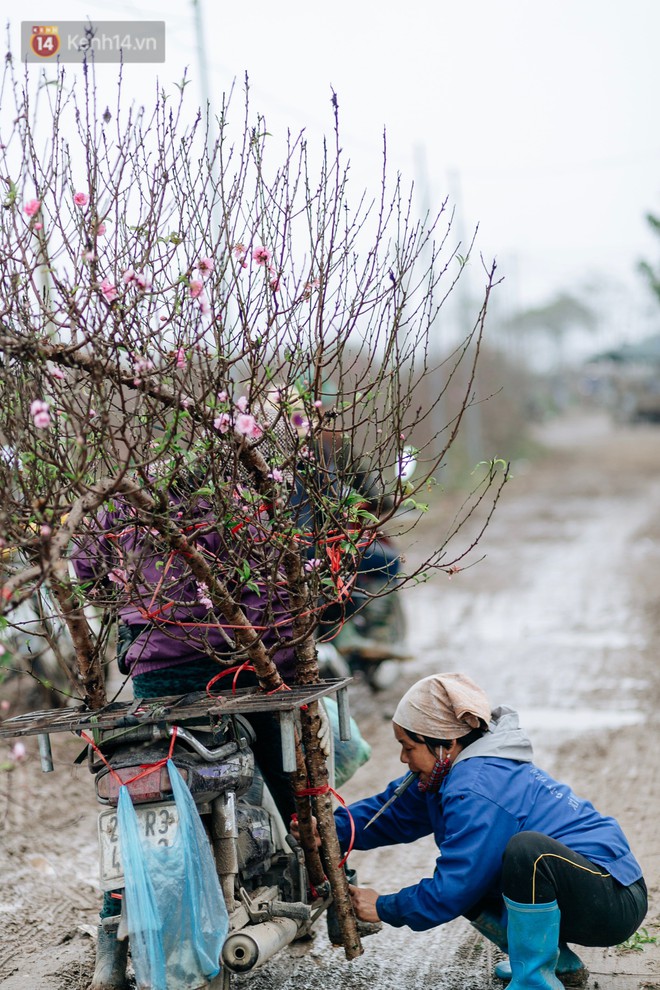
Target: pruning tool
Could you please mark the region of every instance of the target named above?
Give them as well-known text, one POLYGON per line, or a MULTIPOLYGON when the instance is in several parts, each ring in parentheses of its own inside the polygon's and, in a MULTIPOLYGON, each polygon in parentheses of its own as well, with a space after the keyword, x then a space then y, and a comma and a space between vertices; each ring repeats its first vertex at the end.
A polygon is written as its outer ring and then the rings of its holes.
POLYGON ((364 831, 377 820, 383 812, 393 804, 408 788, 419 776, 416 772, 410 771, 396 788, 392 795, 376 813, 364 827, 364 831))

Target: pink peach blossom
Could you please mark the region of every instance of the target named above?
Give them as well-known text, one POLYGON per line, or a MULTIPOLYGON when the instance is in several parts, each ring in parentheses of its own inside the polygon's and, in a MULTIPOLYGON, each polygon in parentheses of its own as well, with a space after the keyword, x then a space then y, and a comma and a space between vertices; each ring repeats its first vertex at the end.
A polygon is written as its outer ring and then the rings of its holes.
POLYGON ((319 278, 314 278, 314 279, 305 283, 303 291, 303 298, 308 299, 311 297, 312 289, 315 288, 319 288, 320 284, 319 278))
POLYGON ((252 415, 247 413, 243 413, 236 417, 235 427, 236 432, 251 439, 257 439, 262 435, 263 431, 252 415))
POLYGON ((96 233, 99 237, 100 236, 104 235, 106 231, 106 227, 105 223, 101 222, 97 225, 96 229, 96 233))
POLYGON ((176 355, 176 364, 177 368, 182 369, 186 367, 186 359, 185 350, 182 348, 178 348, 176 355))
POLYGON ((11 751, 12 758, 18 761, 21 761, 25 759, 27 755, 27 751, 24 743, 20 741, 13 744, 11 751))
POLYGON ((206 257, 199 260, 197 264, 197 268, 203 279, 209 275, 213 272, 214 268, 214 263, 213 259, 209 257, 206 257))
POLYGON ((43 224, 40 222, 36 222, 33 226, 34 231, 39 231, 43 229, 43 224))
POLYGON ((210 610, 213 606, 212 600, 209 595, 209 590, 207 585, 202 582, 197 582, 198 602, 210 610))
POLYGON ((228 413, 224 412, 216 417, 213 422, 213 427, 221 433, 227 433, 231 425, 231 417, 228 413))
POLYGON ((24 208, 24 212, 27 216, 32 217, 36 215, 39 211, 41 207, 41 200, 37 199, 32 199, 25 203, 24 208))
POLYGON ((100 290, 107 302, 111 303, 116 298, 118 293, 115 285, 106 277, 102 281, 100 284, 100 290))
POLYGON ((83 192, 76 192, 73 198, 75 205, 79 207, 85 207, 89 202, 89 195, 83 192))
POLYGON ((154 363, 149 359, 140 355, 133 356, 133 370, 138 375, 143 375, 148 373, 154 369, 154 363))
POLYGON ((246 412, 248 407, 248 398, 245 396, 240 396, 236 402, 236 407, 242 412, 246 412))
POLYGON ((253 250, 252 257, 255 262, 260 265, 268 265, 271 258, 271 252, 265 247, 260 245, 253 250))
POLYGON ((192 279, 189 283, 190 296, 194 299, 198 298, 202 293, 204 288, 204 284, 202 280, 196 279, 192 279))
POLYGON ((46 429, 51 425, 50 410, 49 402, 39 399, 34 399, 30 406, 30 413, 33 419, 34 425, 37 429, 46 429))
POLYGON ((128 585, 128 575, 126 570, 117 566, 110 571, 108 573, 107 577, 110 582, 121 585, 128 585))

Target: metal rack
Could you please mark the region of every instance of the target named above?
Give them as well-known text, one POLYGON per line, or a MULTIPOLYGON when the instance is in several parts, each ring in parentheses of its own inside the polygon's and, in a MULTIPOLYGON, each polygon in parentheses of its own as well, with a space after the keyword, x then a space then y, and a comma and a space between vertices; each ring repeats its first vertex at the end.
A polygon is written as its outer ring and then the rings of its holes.
POLYGON ((269 695, 258 688, 245 688, 234 691, 224 691, 210 697, 204 692, 175 696, 112 703, 99 710, 91 710, 82 705, 77 708, 31 712, 0 721, 0 738, 18 737, 31 735, 38 735, 42 766, 45 772, 53 769, 49 736, 54 733, 108 730, 154 724, 165 721, 174 723, 204 717, 210 720, 224 716, 262 712, 277 712, 280 718, 284 770, 288 772, 295 770, 295 718, 302 707, 334 693, 337 697, 340 739, 350 740, 350 717, 347 687, 352 678, 325 679, 310 685, 294 685, 287 689, 269 695))

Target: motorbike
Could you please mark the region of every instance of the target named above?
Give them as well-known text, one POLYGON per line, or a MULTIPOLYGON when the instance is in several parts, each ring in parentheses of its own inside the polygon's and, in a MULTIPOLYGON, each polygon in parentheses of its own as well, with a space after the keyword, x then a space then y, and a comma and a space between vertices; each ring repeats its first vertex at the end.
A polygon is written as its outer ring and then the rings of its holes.
MULTIPOLYGON (((228 930, 222 946, 219 975, 195 983, 168 970, 167 989, 230 990, 234 976, 256 970, 289 944, 308 936, 318 919, 331 908, 332 896, 328 882, 313 889, 309 882, 303 852, 286 827, 253 757, 254 732, 245 716, 254 711, 276 710, 280 717, 284 770, 294 770, 296 718, 302 705, 333 695, 339 717, 339 737, 349 740, 351 728, 346 679, 335 679, 269 696, 249 688, 209 698, 206 693, 112 704, 96 712, 74 710, 31 713, 3 721, 0 736, 38 734, 43 771, 51 771, 50 733, 72 730, 88 742, 77 761, 86 760, 94 778, 99 810, 100 885, 105 892, 125 887, 118 809, 122 787, 129 792, 143 845, 159 849, 176 847, 180 816, 166 764, 169 755, 186 785, 204 825, 228 917, 228 930)), ((125 940, 128 930, 123 911, 115 934, 119 943, 125 940)))

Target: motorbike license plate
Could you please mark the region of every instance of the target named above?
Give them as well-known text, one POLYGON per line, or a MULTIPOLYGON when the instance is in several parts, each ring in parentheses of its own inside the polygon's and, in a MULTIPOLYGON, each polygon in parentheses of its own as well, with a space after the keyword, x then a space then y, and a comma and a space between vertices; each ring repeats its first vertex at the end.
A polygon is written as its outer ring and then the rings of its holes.
MULTIPOLYGON (((116 809, 99 813, 98 825, 100 852, 100 875, 102 890, 111 890, 123 886, 123 868, 121 860, 116 809)), ((172 846, 178 831, 179 823, 177 808, 174 803, 159 803, 136 805, 135 810, 141 835, 152 846, 172 846)))

